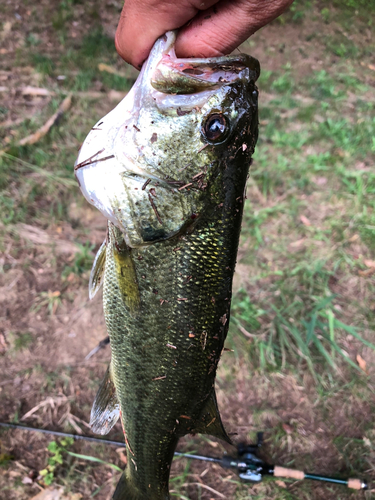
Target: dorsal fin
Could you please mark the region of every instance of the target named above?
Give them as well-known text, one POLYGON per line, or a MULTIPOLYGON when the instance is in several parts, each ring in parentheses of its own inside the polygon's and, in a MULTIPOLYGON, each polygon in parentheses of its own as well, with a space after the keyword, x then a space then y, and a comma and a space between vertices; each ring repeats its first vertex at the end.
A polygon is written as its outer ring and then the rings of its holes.
POLYGON ((199 419, 195 423, 193 430, 193 432, 211 435, 219 438, 229 443, 229 444, 233 444, 230 438, 226 432, 222 422, 217 403, 216 395, 215 390, 213 390, 203 410, 199 419))
POLYGON ((94 260, 90 275, 89 284, 89 295, 90 301, 94 297, 100 288, 103 282, 103 276, 105 267, 106 253, 106 240, 104 240, 97 253, 94 260))
POLYGON ((91 428, 94 433, 102 435, 108 434, 119 418, 120 412, 120 408, 114 384, 112 378, 111 363, 108 368, 95 398, 91 412, 90 423, 91 428))

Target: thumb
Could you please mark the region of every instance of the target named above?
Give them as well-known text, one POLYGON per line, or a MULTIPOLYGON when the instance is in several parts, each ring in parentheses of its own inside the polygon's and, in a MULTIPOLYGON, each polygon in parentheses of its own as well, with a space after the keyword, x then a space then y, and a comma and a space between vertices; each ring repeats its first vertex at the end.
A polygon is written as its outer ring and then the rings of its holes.
POLYGON ((156 40, 167 31, 179 28, 190 21, 197 13, 214 5, 219 0, 126 0, 121 15, 115 38, 115 43, 117 51, 122 58, 140 70, 140 68, 143 62, 148 56, 151 49, 156 40))

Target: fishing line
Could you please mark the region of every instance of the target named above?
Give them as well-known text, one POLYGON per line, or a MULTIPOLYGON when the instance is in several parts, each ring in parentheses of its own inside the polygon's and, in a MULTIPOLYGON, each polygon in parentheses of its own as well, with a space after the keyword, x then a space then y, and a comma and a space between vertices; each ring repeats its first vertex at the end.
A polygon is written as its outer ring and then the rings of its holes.
POLYGON ((39 433, 55 435, 61 437, 69 437, 75 440, 84 440, 99 443, 112 445, 116 445, 119 447, 126 447, 125 442, 115 441, 92 437, 77 434, 67 433, 59 431, 47 430, 48 429, 30 427, 12 423, 0 422, 0 427, 5 427, 24 430, 32 432, 39 432, 39 433))

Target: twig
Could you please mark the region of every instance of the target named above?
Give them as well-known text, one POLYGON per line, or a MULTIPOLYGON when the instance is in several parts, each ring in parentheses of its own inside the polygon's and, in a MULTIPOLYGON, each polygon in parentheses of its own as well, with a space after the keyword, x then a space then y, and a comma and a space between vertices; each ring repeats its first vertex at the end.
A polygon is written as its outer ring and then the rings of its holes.
POLYGON ((43 126, 34 133, 30 135, 19 141, 18 145, 20 146, 29 145, 33 144, 37 142, 48 133, 50 129, 54 126, 64 113, 68 111, 71 106, 72 100, 72 95, 70 94, 63 100, 58 109, 47 121, 43 126))
POLYGON ((93 159, 105 150, 105 148, 102 149, 87 159, 80 163, 74 166, 74 171, 76 171, 79 169, 89 165, 95 163, 108 160, 109 159, 111 159, 115 157, 113 154, 102 158, 97 159, 93 159))
POLYGON ((83 359, 88 360, 94 355, 101 349, 107 346, 110 342, 109 336, 108 335, 105 339, 101 340, 97 346, 89 352, 85 358, 83 359))
POLYGON ((155 204, 152 199, 150 194, 148 194, 148 197, 151 205, 159 223, 162 224, 162 220, 155 204))
POLYGON ((124 98, 127 94, 126 92, 122 92, 114 90, 110 90, 108 93, 92 91, 82 92, 76 92, 74 96, 85 99, 99 99, 108 98, 109 100, 118 102, 124 98))
POLYGON ((185 483, 184 486, 194 485, 198 485, 217 495, 221 498, 226 498, 225 496, 216 490, 205 484, 200 482, 194 482, 190 483, 185 483))
POLYGON ((27 86, 20 89, 22 95, 25 96, 38 96, 47 97, 55 94, 56 93, 45 88, 40 88, 28 86, 27 86))
MULTIPOLYGON (((35 144, 37 142, 48 133, 53 126, 54 126, 64 113, 68 111, 71 106, 72 100, 72 95, 70 94, 63 100, 58 109, 47 121, 45 124, 34 133, 28 136, 16 143, 16 146, 22 146, 35 144)), ((6 152, 9 148, 0 151, 0 156, 6 152)))

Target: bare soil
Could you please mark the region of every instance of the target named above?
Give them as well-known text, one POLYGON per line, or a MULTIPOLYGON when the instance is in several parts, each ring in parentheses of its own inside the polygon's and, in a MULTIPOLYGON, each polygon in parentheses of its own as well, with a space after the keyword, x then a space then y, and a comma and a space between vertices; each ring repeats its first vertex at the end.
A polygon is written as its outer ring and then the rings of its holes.
MULTIPOLYGON (((104 239, 106 223, 100 214, 83 202, 77 190, 70 201, 66 216, 51 224, 47 219, 19 222, 11 227, 0 224, 1 239, 0 271, 0 421, 17 422, 36 427, 91 434, 87 424, 93 398, 110 359, 109 346, 85 362, 85 357, 106 335, 100 294, 89 302, 87 289, 89 272, 64 274, 63 270, 72 265, 77 254, 77 242, 91 244, 91 259, 104 239)), ((322 395, 307 370, 299 377, 290 371, 264 373, 250 372, 248 362, 236 353, 226 352, 218 374, 218 398, 223 420, 236 443, 255 439, 257 430, 265 430, 265 443, 261 454, 266 460, 325 474, 351 474, 352 466, 344 449, 351 446, 351 440, 362 440, 373 421, 373 401, 368 401, 369 385, 374 389, 372 380, 352 391, 347 376, 342 372, 342 388, 328 398, 322 395)), ((0 135, 4 147, 26 132, 16 128, 17 123, 26 116, 40 125, 48 115, 53 92, 58 92, 58 81, 49 86, 48 77, 35 70, 27 55, 26 36, 34 31, 38 33, 39 50, 53 59, 65 52, 53 26, 59 2, 45 2, 18 4, 8 1, 1 6, 1 22, 0 105, 10 110, 3 120, 0 135), (37 96, 21 92, 26 86, 49 87, 51 94, 37 96)), ((264 70, 280 70, 290 61, 294 78, 302 78, 315 71, 344 63, 316 39, 344 29, 339 24, 326 24, 315 14, 313 20, 305 19, 299 23, 274 23, 257 34, 243 47, 260 60, 264 70)), ((276 484, 267 481, 259 485, 239 485, 234 474, 217 466, 194 461, 190 466, 185 493, 189 499, 232 498, 297 498, 312 499, 365 498, 363 493, 344 493, 342 488, 315 484, 307 487, 298 483, 276 484)), ((48 464, 46 447, 53 438, 17 430, 0 430, 0 500, 25 500, 33 497, 45 486, 37 475, 48 464)), ((73 464, 71 456, 56 474, 54 485, 63 485, 67 498, 89 499, 99 486, 103 486, 94 497, 98 500, 110 500, 119 474, 107 467, 93 465, 82 459, 73 464)), ((115 1, 99 5, 91 2, 89 6, 77 3, 72 21, 67 23, 64 37, 73 46, 99 21, 107 34, 113 36, 120 6, 115 1)), ((100 457, 123 468, 123 456, 114 448, 76 442, 71 449, 76 453, 100 457)), ((223 445, 212 440, 188 436, 179 444, 179 449, 218 456, 224 451, 223 445)), ((363 291, 360 277, 352 281, 332 280, 332 290, 336 293, 357 296, 363 291)), ((114 102, 97 82, 87 92, 103 92, 103 97, 95 102, 95 114, 98 119, 114 106, 114 102)), ((242 241, 235 287, 250 286, 247 279, 253 269, 240 261, 246 253, 246 241, 242 241)), ((358 45, 366 45, 372 33, 355 31, 346 34, 358 45)), ((172 477, 182 476, 187 461, 179 458, 173 465, 172 477)), ((49 197, 35 199, 35 211, 48 211, 49 197)), ((123 440, 120 424, 116 424, 108 439, 123 440)), ((374 86, 375 72, 367 71, 363 81, 374 86)), ((366 476, 373 478, 373 456, 369 456, 366 476)), ((266 200, 258 190, 259 205, 270 206, 272 200, 266 200)), ((351 457, 353 462, 362 459, 362 453, 355 448, 351 457)), ((268 278, 256 285, 264 290, 271 283, 268 278)), ((314 224, 318 224, 318 213, 307 214, 314 224)), ((370 58, 363 57, 362 63, 371 64, 370 58)), ((119 60, 116 67, 120 70, 124 67, 119 60)), ((85 113, 82 108, 74 113, 85 113)), ((227 445, 226 451, 234 453, 227 445)))

